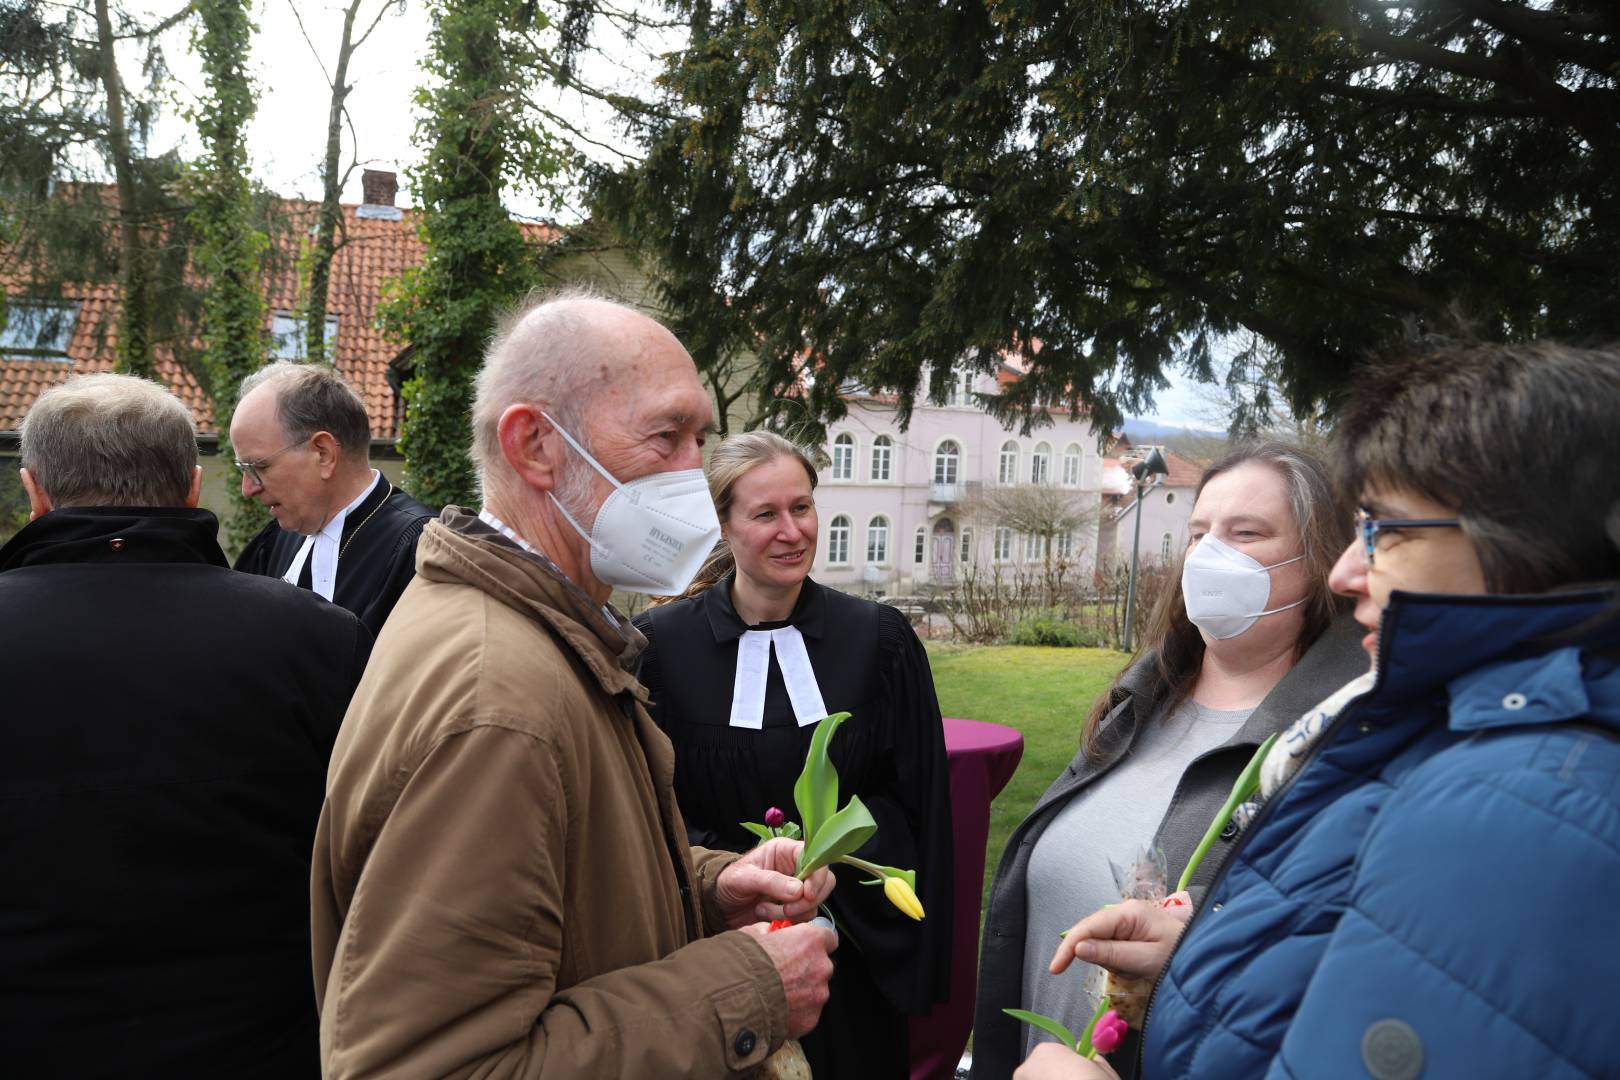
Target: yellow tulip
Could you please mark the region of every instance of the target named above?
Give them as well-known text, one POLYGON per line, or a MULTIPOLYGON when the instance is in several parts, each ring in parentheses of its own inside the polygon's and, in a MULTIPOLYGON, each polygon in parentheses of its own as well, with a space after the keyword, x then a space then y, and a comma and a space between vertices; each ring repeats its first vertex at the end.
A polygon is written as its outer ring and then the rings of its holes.
POLYGON ((898 876, 886 876, 883 885, 885 896, 902 913, 915 920, 921 921, 924 917, 924 909, 912 888, 904 879, 898 876))

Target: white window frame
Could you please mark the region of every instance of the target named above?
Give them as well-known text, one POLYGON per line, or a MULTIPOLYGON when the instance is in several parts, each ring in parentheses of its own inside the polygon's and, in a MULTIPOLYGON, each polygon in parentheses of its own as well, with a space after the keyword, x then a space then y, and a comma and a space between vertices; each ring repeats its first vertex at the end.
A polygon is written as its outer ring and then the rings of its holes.
POLYGON ((1018 461, 1020 454, 1020 448, 1016 440, 1007 440, 1001 446, 998 457, 998 483, 1005 485, 1016 484, 1018 476, 1018 461))
POLYGON ((1074 536, 1072 532, 1065 531, 1056 535, 1056 545, 1055 552, 1058 559, 1067 560, 1072 559, 1074 552, 1074 536))
POLYGON ((994 534, 992 558, 994 562, 1003 564, 1011 562, 1013 550, 1013 532, 1009 527, 997 526, 994 534))
POLYGON ((1037 445, 1032 453, 1031 464, 1031 483, 1036 484, 1050 483, 1052 472, 1052 450, 1049 443, 1042 442, 1037 445))
POLYGON ((871 448, 869 477, 872 482, 888 482, 892 479, 893 452, 894 444, 892 438, 887 435, 880 435, 875 438, 871 448))
POLYGON ((970 527, 964 527, 961 531, 959 537, 959 563, 968 564, 972 559, 972 536, 973 532, 970 527))
POLYGON ((1078 444, 1071 443, 1064 450, 1063 461, 1062 484, 1067 487, 1079 487, 1083 466, 1083 452, 1078 444))
POLYGON ((854 464, 857 448, 855 437, 847 431, 834 436, 831 451, 831 459, 830 480, 847 482, 854 480, 854 464))
POLYGON ((913 564, 917 566, 925 565, 927 558, 927 531, 926 526, 919 525, 916 530, 915 537, 913 559, 913 564))
POLYGON ((1172 557, 1173 541, 1173 534, 1169 532, 1165 532, 1162 537, 1161 542, 1161 560, 1167 564, 1172 557))
POLYGON ((876 515, 869 522, 866 529, 866 562, 873 565, 886 566, 889 561, 889 546, 891 529, 889 519, 884 515, 876 515))
MULTIPOLYGON (((272 313, 268 355, 271 360, 303 360, 308 358, 308 351, 305 319, 295 313, 288 311, 277 311, 272 313)), ((336 346, 340 323, 339 315, 329 314, 325 320, 325 344, 328 356, 333 355, 336 346)))
POLYGON ((964 454, 961 441, 954 438, 944 438, 936 445, 933 457, 933 476, 932 483, 938 485, 955 485, 961 483, 962 469, 964 454), (941 475, 941 463, 949 460, 951 474, 948 478, 941 475), (943 452, 947 445, 955 447, 955 453, 947 456, 943 452))
POLYGON ((838 514, 829 522, 827 546, 827 565, 832 566, 850 566, 850 549, 852 526, 851 520, 847 515, 838 514))
POLYGON ((80 304, 70 301, 47 301, 12 299, 7 304, 4 327, 0 329, 0 357, 59 362, 71 362, 69 352, 80 312, 80 304))

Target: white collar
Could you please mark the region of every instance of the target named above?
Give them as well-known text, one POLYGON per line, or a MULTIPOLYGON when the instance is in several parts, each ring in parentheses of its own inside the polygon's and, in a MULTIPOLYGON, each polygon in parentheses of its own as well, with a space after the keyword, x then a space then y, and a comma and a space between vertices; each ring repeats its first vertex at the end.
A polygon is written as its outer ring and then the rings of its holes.
POLYGON ((525 551, 531 554, 537 554, 536 549, 525 540, 514 530, 492 514, 487 508, 481 508, 477 515, 479 519, 511 540, 525 551))
POLYGON ((764 704, 771 652, 773 648, 798 725, 802 727, 825 718, 828 714, 801 633, 796 627, 790 625, 770 630, 746 630, 739 640, 733 695, 729 724, 733 727, 762 729, 764 704))
POLYGON ((331 520, 319 532, 335 543, 340 543, 344 524, 348 516, 371 495, 381 481, 381 474, 373 468, 371 481, 358 497, 334 515, 331 520))

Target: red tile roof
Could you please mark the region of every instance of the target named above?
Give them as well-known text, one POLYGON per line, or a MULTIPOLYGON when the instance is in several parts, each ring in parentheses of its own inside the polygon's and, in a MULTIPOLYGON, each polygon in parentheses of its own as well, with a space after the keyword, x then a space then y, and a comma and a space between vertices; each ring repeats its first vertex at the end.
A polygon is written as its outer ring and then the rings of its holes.
MULTIPOLYGON (((396 398, 386 379, 389 365, 403 345, 384 336, 374 322, 384 283, 421 261, 423 248, 417 233, 417 211, 403 208, 399 221, 357 217, 355 204, 343 206, 347 243, 334 254, 328 297, 328 314, 338 316, 335 362, 366 402, 374 438, 395 438, 396 398)), ((64 287, 63 296, 81 304, 66 361, 0 358, 0 431, 15 429, 39 393, 73 374, 111 370, 116 353, 117 288, 115 283, 90 283, 64 287)), ((282 214, 308 226, 285 229, 276 239, 284 249, 265 291, 270 313, 292 311, 298 304, 297 246, 313 227, 319 211, 319 203, 289 199, 282 202, 282 214)), ((155 353, 160 378, 192 408, 200 433, 217 433, 211 402, 195 382, 161 346, 155 353)), ((528 238, 537 244, 553 241, 561 235, 559 229, 543 224, 519 223, 528 238)), ((11 300, 24 299, 16 279, 4 282, 11 300)))
POLYGON ((1184 458, 1172 451, 1166 450, 1164 455, 1168 469, 1168 474, 1164 482, 1167 486, 1180 487, 1197 487, 1207 465, 1184 458))

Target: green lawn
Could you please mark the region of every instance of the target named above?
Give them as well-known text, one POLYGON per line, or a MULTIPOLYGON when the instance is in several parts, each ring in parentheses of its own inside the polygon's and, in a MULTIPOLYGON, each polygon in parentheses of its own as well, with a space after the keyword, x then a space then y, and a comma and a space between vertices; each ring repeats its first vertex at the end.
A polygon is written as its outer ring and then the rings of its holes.
POLYGON ((992 804, 985 877, 985 893, 1009 835, 1075 754, 1081 722, 1091 705, 1127 660, 1127 654, 1115 650, 1002 646, 963 646, 930 643, 928 649, 939 701, 944 715, 1006 724, 1022 731, 1026 742, 1018 771, 992 804))

